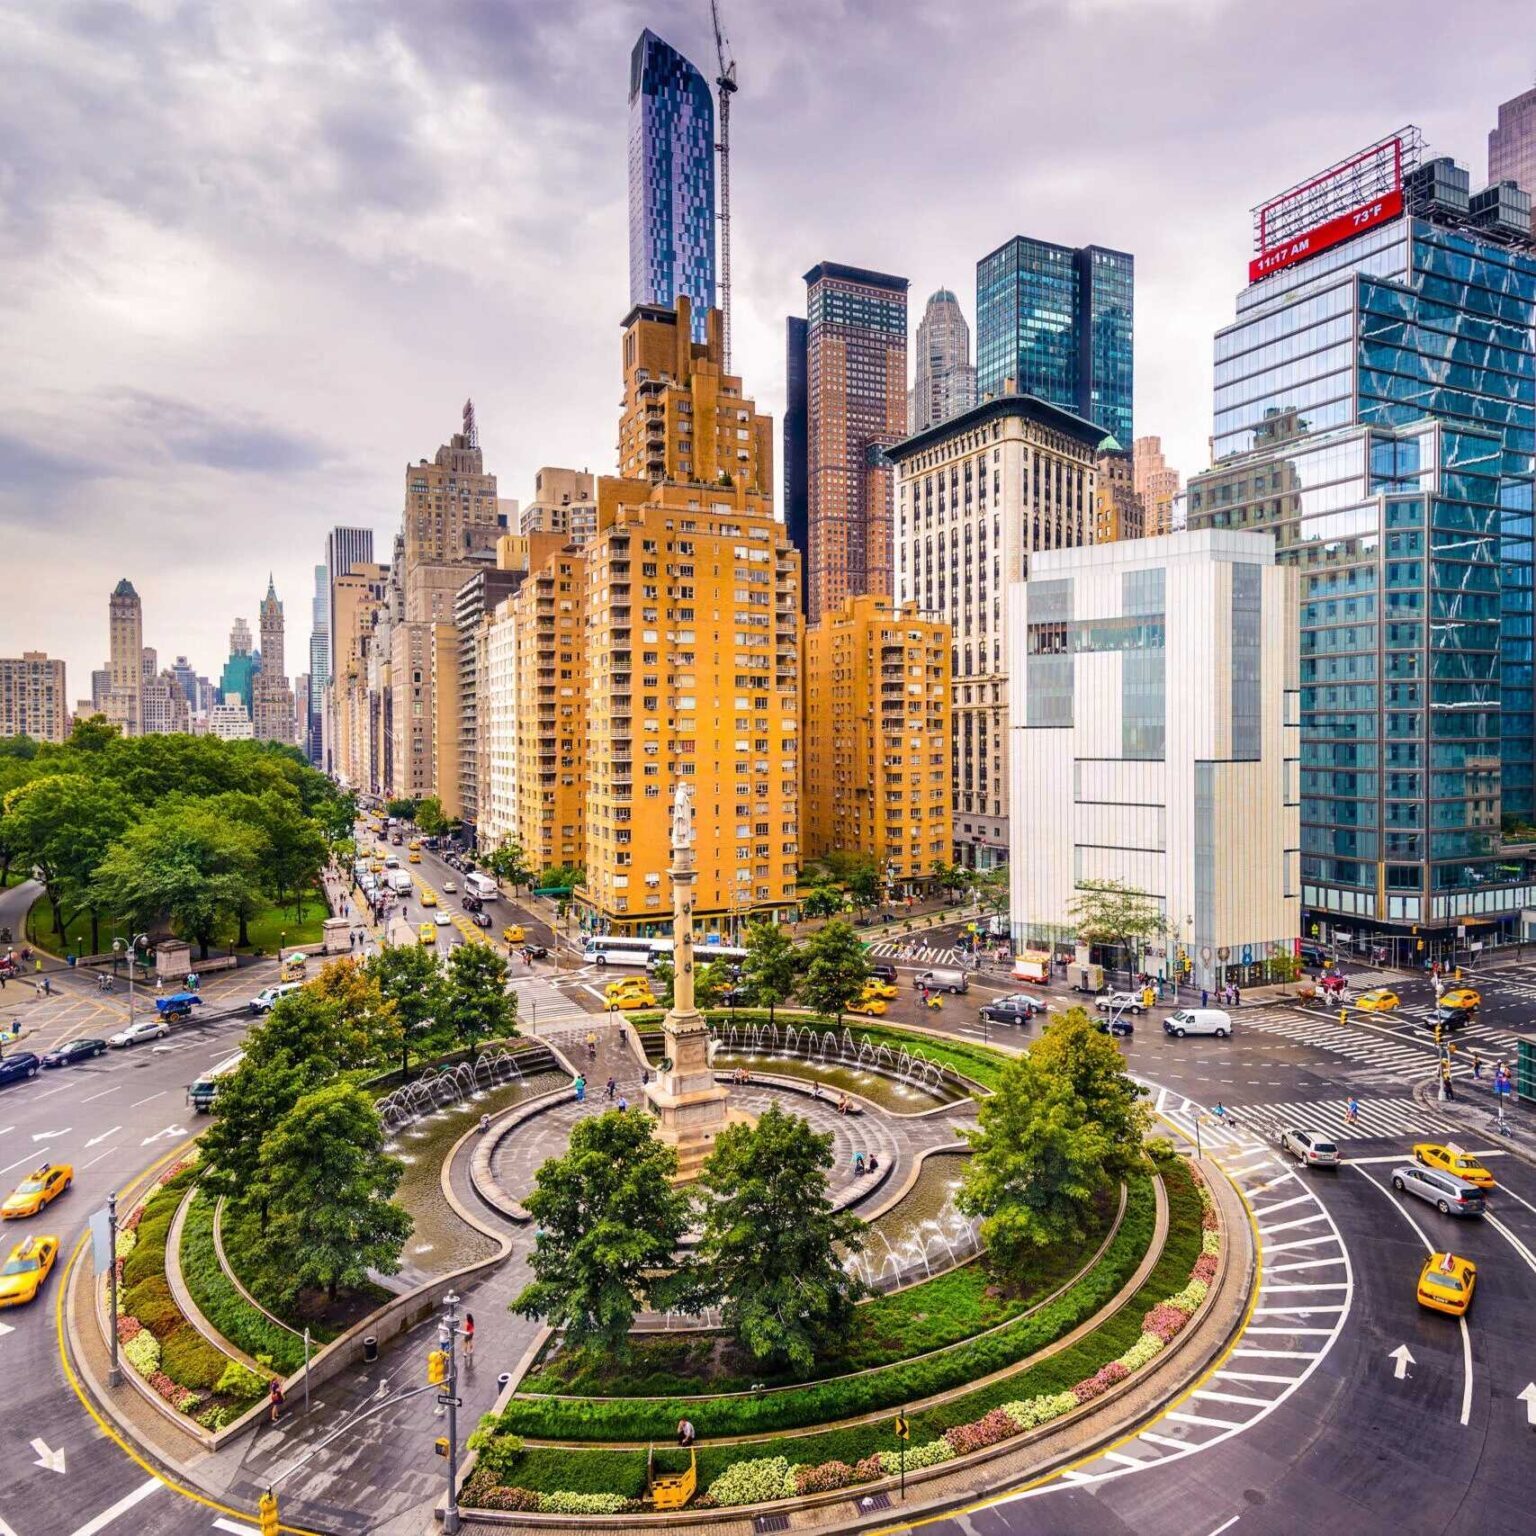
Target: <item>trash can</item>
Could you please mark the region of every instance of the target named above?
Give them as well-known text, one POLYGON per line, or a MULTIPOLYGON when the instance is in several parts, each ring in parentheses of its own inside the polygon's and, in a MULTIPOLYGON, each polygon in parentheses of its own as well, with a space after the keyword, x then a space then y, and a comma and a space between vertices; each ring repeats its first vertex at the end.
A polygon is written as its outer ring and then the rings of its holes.
POLYGON ((367 1364, 376 1363, 379 1357, 378 1342, 376 1336, 365 1336, 363 1340, 363 1361, 367 1364))

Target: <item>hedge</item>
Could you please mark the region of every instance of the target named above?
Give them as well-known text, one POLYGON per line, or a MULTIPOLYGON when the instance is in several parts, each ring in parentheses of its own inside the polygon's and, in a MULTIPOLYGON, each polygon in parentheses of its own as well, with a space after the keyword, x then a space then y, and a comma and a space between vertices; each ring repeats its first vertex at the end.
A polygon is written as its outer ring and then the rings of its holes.
POLYGON ((303 1340, 277 1325, 245 1299, 219 1265, 213 1237, 214 1202, 199 1191, 190 1205, 182 1230, 181 1259, 183 1277, 193 1301, 214 1329, 241 1351, 285 1377, 302 1368, 304 1357, 303 1340))
MULTIPOLYGON (((614 1401, 513 1397, 503 1412, 499 1429, 533 1438, 582 1441, 670 1438, 680 1417, 689 1416, 706 1435, 739 1435, 793 1428, 870 1413, 949 1390, 1012 1365, 1050 1344, 1107 1304, 1143 1259, 1155 1228, 1155 1199, 1150 1179, 1139 1175, 1129 1182, 1125 1218, 1102 1261, 1061 1296, 999 1331, 948 1348, 937 1355, 794 1390, 736 1397, 676 1397, 614 1401)), ((1079 1370, 1066 1385, 1085 1374, 1079 1370)))
POLYGON ((755 1381, 770 1385, 816 1380, 895 1363, 962 1341, 1014 1319, 1071 1280, 1100 1242, 1111 1221, 1113 1208, 1108 1206, 1083 1243, 1063 1244, 1042 1253, 1031 1269, 1027 1285, 1013 1296, 999 1296, 983 1265, 973 1262, 868 1301, 855 1311, 855 1334, 844 1348, 819 1360, 813 1376, 801 1378, 768 1374, 720 1332, 696 1330, 634 1337, 630 1362, 587 1361, 576 1355, 557 1355, 521 1383, 522 1394, 586 1394, 610 1397, 696 1395, 706 1389, 718 1392, 748 1390, 755 1381))

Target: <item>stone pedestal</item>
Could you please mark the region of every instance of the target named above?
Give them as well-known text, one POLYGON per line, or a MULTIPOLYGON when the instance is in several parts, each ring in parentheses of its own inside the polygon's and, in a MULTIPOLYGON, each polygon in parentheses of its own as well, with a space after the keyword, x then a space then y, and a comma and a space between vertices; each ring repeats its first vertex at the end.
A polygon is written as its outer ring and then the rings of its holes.
POLYGON ((195 968, 191 962, 191 947, 186 941, 172 938, 159 940, 155 947, 156 952, 155 973, 158 980, 174 984, 179 988, 188 974, 195 968))
POLYGON ((323 920, 323 953, 329 955, 350 953, 352 949, 351 936, 353 925, 350 920, 344 917, 332 917, 323 920))

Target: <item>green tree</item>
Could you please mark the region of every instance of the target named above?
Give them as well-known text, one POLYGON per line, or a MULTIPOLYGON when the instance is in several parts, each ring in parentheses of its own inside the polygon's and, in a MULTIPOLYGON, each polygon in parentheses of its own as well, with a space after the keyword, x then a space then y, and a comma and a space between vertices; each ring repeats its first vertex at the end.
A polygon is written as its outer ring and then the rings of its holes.
POLYGON ((799 968, 799 955, 793 943, 780 924, 759 919, 749 926, 746 945, 747 957, 744 967, 744 976, 756 1004, 768 1007, 771 1024, 776 1007, 787 1001, 794 992, 799 968))
POLYGON ((808 966, 799 990, 804 1002, 819 1013, 835 1016, 840 1024, 845 1009, 860 993, 870 973, 868 953, 852 927, 845 920, 834 920, 810 937, 803 949, 808 966))
POLYGON ((365 964, 385 1000, 393 1006, 399 1035, 402 1081, 409 1081, 411 1042, 420 1039, 437 1019, 442 1003, 444 980, 442 969, 434 951, 416 944, 402 945, 384 944, 365 964))
POLYGON ((507 966, 503 955, 486 943, 468 943, 457 946, 450 954, 439 1009, 439 1021, 452 1028, 456 1038, 470 1050, 472 1061, 477 1054, 481 1039, 507 1036, 516 1033, 516 998, 507 992, 507 966))
POLYGON ((1134 976, 1141 945, 1147 940, 1165 931, 1165 918, 1156 901, 1146 893, 1114 880, 1104 880, 1082 888, 1067 906, 1067 913, 1075 927, 1079 942, 1118 947, 1125 952, 1128 974, 1134 976))
POLYGON ((848 881, 848 889, 856 907, 861 909, 872 907, 878 903, 881 886, 880 874, 872 863, 865 863, 858 867, 848 881))
POLYGON ((249 903, 250 888, 258 883, 262 845, 260 833, 228 822, 210 803, 177 798, 159 803, 123 835, 97 867, 93 895, 99 907, 148 928, 167 920, 175 934, 199 945, 199 957, 205 959, 222 921, 249 903))
POLYGON ((385 815, 409 822, 414 821, 417 809, 417 801, 407 798, 392 798, 387 801, 385 807, 385 815))
POLYGON ((420 831, 429 836, 438 836, 447 830, 450 824, 443 813, 441 800, 434 795, 422 799, 417 804, 414 820, 420 831))
POLYGON ((495 848, 484 855, 484 865, 497 880, 508 885, 514 893, 521 887, 533 883, 534 873, 522 845, 514 838, 506 838, 495 848))
POLYGON ((973 1149, 956 1202, 962 1211, 981 1218, 988 1265, 999 1278, 1016 1287, 1025 1277, 1031 1257, 1042 1247, 1085 1240, 1095 1207, 1138 1160, 1146 1117, 1136 1086, 1126 1077, 1118 1051, 1079 1008, 1048 1028, 1030 1053, 1007 1063, 995 1092, 979 1106, 977 1129, 967 1135, 973 1149))
POLYGON ((89 912, 91 923, 91 953, 100 953, 100 917, 103 911, 114 911, 95 882, 97 868, 134 821, 134 804, 117 784, 72 771, 33 778, 10 791, 6 798, 5 835, 23 861, 35 868, 44 885, 57 933, 64 934, 68 920, 81 910, 89 912))
POLYGON ((598 1358, 627 1356, 629 1328, 639 1305, 663 1312, 692 1293, 692 1275, 676 1264, 676 1253, 691 1220, 690 1199, 669 1182, 677 1173, 676 1152, 654 1138, 650 1116, 617 1110, 578 1121, 564 1157, 549 1159, 537 1170, 535 1187, 525 1203, 536 1224, 535 1245, 529 1261, 535 1278, 512 1302, 512 1310, 564 1330, 567 1348, 598 1358))
POLYGON ((385 996, 376 975, 359 959, 344 957, 325 965, 317 978, 302 990, 319 1004, 334 1008, 338 1040, 335 1064, 340 1068, 388 1061, 401 1046, 402 1033, 397 1002, 385 996))
POLYGON ((864 1224, 849 1212, 837 1212, 827 1194, 827 1172, 833 1165, 833 1135, 814 1133, 805 1121, 771 1105, 754 1125, 732 1125, 720 1133, 700 1179, 714 1199, 705 1206, 699 1249, 700 1268, 729 1329, 759 1362, 808 1374, 818 1357, 834 1352, 849 1337, 863 1285, 842 1266, 839 1249, 856 1253, 862 1249, 864 1224))
POLYGON ((814 885, 801 900, 801 906, 806 918, 832 918, 845 909, 845 899, 842 893, 833 886, 823 883, 814 885))
POLYGON ((670 1007, 672 1003, 675 979, 675 968, 669 955, 662 955, 657 957, 650 966, 649 973, 653 991, 661 1006, 670 1007))
POLYGON ((983 909, 994 915, 1000 916, 1008 911, 1010 900, 1010 880, 1008 868, 1004 865, 991 867, 976 873, 975 890, 983 909))
POLYGON ((259 1179, 270 1194, 270 1218, 266 1233, 267 1271, 284 1277, 284 1289, 291 1295, 306 1284, 321 1287, 333 1301, 340 1287, 361 1286, 370 1270, 389 1275, 399 1270, 401 1250, 412 1229, 411 1217, 392 1201, 403 1171, 401 1162, 382 1151, 386 1134, 367 1093, 353 1084, 336 1082, 304 1095, 276 1124, 261 1151, 259 1179))
POLYGON ((723 963, 718 961, 710 961, 696 966, 694 981, 695 1006, 703 1011, 717 1006, 723 993, 731 984, 729 976, 723 963))

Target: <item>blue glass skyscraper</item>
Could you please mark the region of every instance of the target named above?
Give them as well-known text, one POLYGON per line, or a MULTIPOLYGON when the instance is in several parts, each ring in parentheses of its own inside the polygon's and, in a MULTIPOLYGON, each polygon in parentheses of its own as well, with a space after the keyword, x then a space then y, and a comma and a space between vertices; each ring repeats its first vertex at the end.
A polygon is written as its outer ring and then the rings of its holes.
POLYGON ((1034 395, 1103 427, 1123 444, 1133 442, 1134 258, 1129 254, 1095 246, 1076 249, 1018 235, 977 263, 977 392, 980 397, 1001 394, 1006 380, 1013 379, 1021 392, 1034 395))
POLYGON ((1270 528, 1281 560, 1300 570, 1301 845, 1298 870, 1305 924, 1394 949, 1401 962, 1451 957, 1460 930, 1469 940, 1516 936, 1522 909, 1536 902, 1536 864, 1502 844, 1501 825, 1533 818, 1533 784, 1532 477, 1536 440, 1536 255, 1530 239, 1529 201, 1510 186, 1469 196, 1467 174, 1447 159, 1412 168, 1418 135, 1410 129, 1303 186, 1294 196, 1311 198, 1295 228, 1260 246, 1256 278, 1238 298, 1238 321, 1216 335, 1214 468, 1189 483, 1189 526, 1270 528), (1361 166, 1390 152, 1393 168, 1378 189, 1360 192, 1361 166), (1340 202, 1328 202, 1336 173, 1340 202))
POLYGON ((642 32, 632 52, 630 80, 629 204, 630 302, 672 307, 680 294, 692 300, 693 340, 705 341, 706 310, 715 307, 715 142, 713 97, 707 82, 691 62, 648 29, 642 32))

